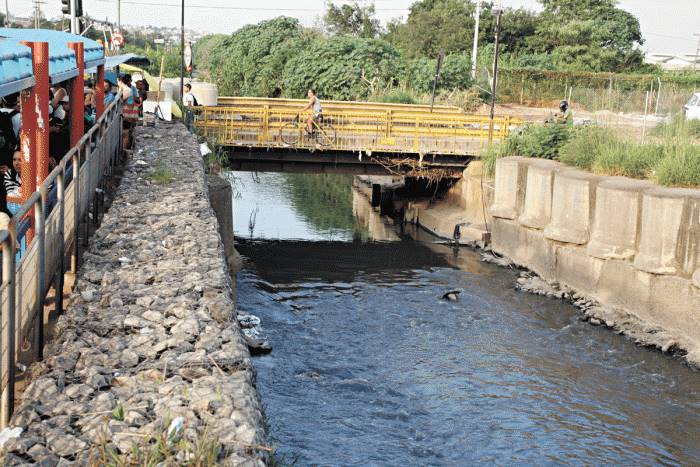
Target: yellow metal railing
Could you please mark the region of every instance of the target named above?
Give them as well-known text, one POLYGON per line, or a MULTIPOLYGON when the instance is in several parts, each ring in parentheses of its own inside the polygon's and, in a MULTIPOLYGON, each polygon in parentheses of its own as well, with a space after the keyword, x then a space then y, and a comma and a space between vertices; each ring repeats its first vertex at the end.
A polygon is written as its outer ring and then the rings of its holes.
MULTIPOLYGON (((431 112, 423 106, 410 106, 398 104, 358 103, 335 103, 331 105, 324 101, 323 121, 320 125, 323 138, 307 136, 304 130, 306 115, 299 115, 305 101, 249 98, 221 98, 238 104, 195 108, 194 126, 207 137, 215 139, 218 144, 226 146, 257 148, 284 148, 418 154, 475 155, 488 144, 489 132, 489 120, 487 116, 469 115, 445 107, 442 112, 431 112)), ((509 117, 494 118, 493 138, 497 141, 507 136, 512 126, 521 123, 509 117)))

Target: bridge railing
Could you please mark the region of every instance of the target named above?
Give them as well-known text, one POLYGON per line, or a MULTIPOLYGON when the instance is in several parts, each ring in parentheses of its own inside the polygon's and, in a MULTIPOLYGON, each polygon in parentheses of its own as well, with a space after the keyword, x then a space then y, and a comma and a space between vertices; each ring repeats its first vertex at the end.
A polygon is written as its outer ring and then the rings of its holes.
POLYGON ((40 360, 43 356, 43 305, 53 281, 56 294, 56 309, 59 314, 62 309, 63 284, 66 254, 71 253, 71 269, 75 273, 79 260, 79 231, 81 224, 87 227, 87 212, 105 175, 111 174, 117 159, 121 142, 121 105, 118 98, 105 112, 96 123, 64 157, 33 194, 20 207, 11 219, 7 230, 0 231, 0 245, 2 249, 2 281, 0 285, 0 309, 2 313, 0 336, 0 427, 5 427, 9 421, 14 406, 15 372, 21 349, 31 350, 35 359, 40 360), (20 227, 29 222, 26 250, 19 256, 17 244, 21 236, 20 227))
MULTIPOLYGON (((432 113, 418 109, 390 108, 379 110, 366 110, 350 108, 343 110, 334 110, 324 107, 321 127, 329 137, 332 144, 324 144, 319 149, 318 138, 306 136, 305 121, 308 115, 300 112, 301 107, 287 108, 283 106, 251 105, 240 106, 196 107, 195 112, 194 126, 207 137, 215 139, 218 144, 229 146, 267 148, 281 148, 422 154, 475 155, 488 144, 490 122, 488 117, 458 113, 432 113)), ((509 117, 496 117, 493 123, 493 139, 499 140, 507 136, 511 128, 521 122, 509 117)))
MULTIPOLYGON (((322 104, 324 111, 331 111, 340 112, 349 110, 370 111, 380 111, 391 110, 407 112, 431 112, 431 106, 429 105, 351 101, 336 101, 323 99, 322 104)), ((259 97, 218 97, 218 105, 223 106, 246 107, 267 107, 271 109, 288 110, 298 110, 303 108, 309 100, 299 99, 265 98, 259 97)), ((432 113, 441 114, 447 113, 452 114, 463 114, 462 108, 454 106, 441 106, 437 105, 432 107, 432 113)))

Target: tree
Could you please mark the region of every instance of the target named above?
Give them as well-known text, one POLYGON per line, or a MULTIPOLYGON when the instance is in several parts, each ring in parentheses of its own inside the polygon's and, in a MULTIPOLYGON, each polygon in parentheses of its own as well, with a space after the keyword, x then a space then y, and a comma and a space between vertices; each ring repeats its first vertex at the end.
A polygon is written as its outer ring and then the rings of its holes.
MULTIPOLYGON (((390 23, 387 39, 399 49, 406 56, 410 58, 419 57, 436 57, 441 50, 447 53, 463 52, 471 49, 473 40, 475 5, 471 0, 421 0, 411 5, 406 23, 396 22, 390 23)), ((482 31, 488 31, 488 25, 484 24, 482 31)), ((482 15, 484 20, 488 21, 486 15, 482 15)))
POLYGON ((381 27, 380 22, 375 16, 375 9, 373 4, 365 7, 361 6, 356 2, 337 6, 332 3, 328 3, 324 21, 325 27, 328 32, 335 35, 343 35, 364 38, 373 38, 378 36, 381 32, 381 27))
POLYGON ((538 26, 534 34, 528 40, 532 52, 539 53, 543 52, 552 54, 554 63, 561 69, 571 69, 593 71, 624 71, 636 69, 643 65, 643 55, 638 46, 644 43, 639 22, 633 15, 617 7, 615 0, 540 0, 544 8, 539 17, 538 26))
POLYGON ((235 95, 268 96, 278 96, 285 93, 283 86, 283 71, 288 60, 300 54, 315 38, 313 33, 301 27, 297 19, 285 17, 279 17, 258 24, 245 26, 224 40, 217 39, 213 47, 201 49, 203 57, 200 66, 219 87, 222 94, 235 95))
POLYGON ((376 90, 397 84, 403 70, 401 58, 397 50, 385 41, 378 39, 365 39, 345 37, 318 38, 308 47, 298 53, 287 62, 284 72, 284 88, 288 95, 298 97, 304 96, 308 88, 314 87, 321 98, 327 98, 343 100, 364 100, 376 90))

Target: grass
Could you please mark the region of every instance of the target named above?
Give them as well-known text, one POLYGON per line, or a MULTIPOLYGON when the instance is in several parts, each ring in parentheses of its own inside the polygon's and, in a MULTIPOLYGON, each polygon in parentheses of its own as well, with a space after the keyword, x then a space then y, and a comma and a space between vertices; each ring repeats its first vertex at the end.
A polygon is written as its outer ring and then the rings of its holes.
POLYGON ((164 427, 168 426, 170 420, 166 420, 161 430, 157 433, 136 438, 129 453, 120 453, 113 445, 104 443, 99 449, 97 464, 112 467, 144 466, 149 467, 179 465, 198 467, 205 467, 219 465, 222 449, 219 443, 205 431, 196 440, 192 441, 185 439, 173 439, 167 432, 164 427))
POLYGON ((177 180, 179 179, 176 174, 168 167, 164 165, 159 165, 146 177, 150 182, 159 185, 165 185, 177 180))
POLYGON ((527 127, 520 133, 509 136, 504 143, 484 153, 483 157, 488 171, 493 174, 496 158, 510 156, 538 157, 558 160, 569 165, 600 174, 645 179, 667 186, 700 187, 700 122, 686 122, 681 116, 677 116, 653 131, 650 140, 644 143, 627 138, 610 129, 589 125, 573 128, 560 125, 540 125, 527 127))

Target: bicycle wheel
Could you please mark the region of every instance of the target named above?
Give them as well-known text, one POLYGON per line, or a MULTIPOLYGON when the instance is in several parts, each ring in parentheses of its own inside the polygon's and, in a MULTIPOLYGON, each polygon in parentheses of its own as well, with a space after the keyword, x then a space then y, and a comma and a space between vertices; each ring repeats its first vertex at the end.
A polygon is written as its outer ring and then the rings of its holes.
POLYGON ((291 146, 297 146, 299 141, 299 128, 297 123, 293 122, 287 122, 280 130, 280 138, 284 145, 291 146))
POLYGON ((317 141, 320 146, 327 148, 334 146, 336 143, 336 130, 332 125, 328 124, 324 124, 316 129, 317 133, 316 134, 317 141))

